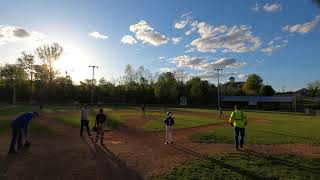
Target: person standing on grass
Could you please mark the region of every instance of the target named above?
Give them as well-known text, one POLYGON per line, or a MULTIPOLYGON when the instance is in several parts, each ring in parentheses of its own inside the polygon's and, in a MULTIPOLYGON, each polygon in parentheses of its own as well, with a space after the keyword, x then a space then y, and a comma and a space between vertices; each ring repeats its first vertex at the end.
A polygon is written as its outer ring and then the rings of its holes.
POLYGON ((39 118, 39 114, 36 112, 28 112, 21 115, 11 122, 12 134, 12 138, 8 154, 17 154, 17 152, 15 150, 15 146, 18 140, 18 150, 22 149, 22 146, 23 136, 25 140, 25 147, 29 147, 31 145, 30 140, 29 138, 28 140, 28 127, 29 123, 32 119, 39 118))
POLYGON ((239 150, 239 133, 240 135, 240 148, 242 149, 243 147, 245 135, 245 128, 247 124, 247 118, 243 111, 241 111, 239 106, 236 105, 235 107, 235 111, 232 112, 230 118, 229 117, 229 122, 232 128, 233 126, 234 128, 234 139, 235 149, 238 150, 239 150))
POLYGON ((82 138, 83 134, 83 132, 84 126, 87 130, 87 132, 89 136, 91 136, 90 132, 89 123, 88 117, 89 113, 88 105, 84 105, 84 106, 81 111, 81 124, 80 135, 82 138))
POLYGON ((141 108, 142 113, 145 118, 145 108, 144 104, 141 108))
POLYGON ((97 144, 100 138, 100 142, 101 146, 103 144, 104 136, 104 125, 106 121, 106 116, 103 112, 103 109, 100 109, 98 114, 96 116, 96 123, 97 131, 96 138, 96 142, 97 144))
POLYGON ((164 122, 166 126, 166 140, 165 144, 172 143, 173 143, 172 130, 172 129, 174 125, 174 118, 172 116, 173 113, 171 112, 167 112, 167 117, 164 122))
POLYGON ((221 107, 219 109, 219 118, 222 119, 223 117, 223 111, 221 107))

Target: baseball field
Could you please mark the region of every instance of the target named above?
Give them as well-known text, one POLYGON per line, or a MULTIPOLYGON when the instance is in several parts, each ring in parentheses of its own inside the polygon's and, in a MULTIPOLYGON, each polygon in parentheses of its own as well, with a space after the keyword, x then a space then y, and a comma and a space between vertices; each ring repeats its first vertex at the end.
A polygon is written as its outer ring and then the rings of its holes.
POLYGON ((44 106, 41 111, 35 106, 22 105, 18 106, 8 106, 2 105, 0 111, 0 158, 1 178, 6 179, 115 179, 269 179, 320 179, 320 117, 294 113, 261 112, 245 111, 248 118, 244 150, 235 151, 233 144, 233 130, 227 122, 231 111, 225 111, 222 120, 218 115, 218 111, 212 109, 168 108, 167 111, 172 111, 175 122, 173 133, 175 143, 165 145, 165 135, 164 120, 166 116, 165 110, 161 107, 146 107, 146 112, 144 116, 139 106, 114 106, 90 107, 90 127, 94 126, 95 115, 101 107, 107 115, 107 125, 104 136, 105 145, 98 145, 94 143, 95 135, 79 137, 81 107, 57 105, 44 106), (17 156, 7 155, 9 144, 11 140, 10 121, 24 112, 39 111, 40 119, 31 122, 29 131, 31 136, 32 146, 19 152, 17 156))

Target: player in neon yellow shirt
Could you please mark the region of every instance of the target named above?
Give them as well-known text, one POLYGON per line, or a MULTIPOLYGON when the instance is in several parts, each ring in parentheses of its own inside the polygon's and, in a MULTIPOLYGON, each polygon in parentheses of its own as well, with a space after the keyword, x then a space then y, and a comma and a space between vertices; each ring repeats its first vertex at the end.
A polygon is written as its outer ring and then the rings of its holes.
POLYGON ((239 106, 236 105, 235 107, 235 111, 232 112, 230 118, 229 117, 229 122, 232 127, 234 127, 234 141, 236 150, 239 150, 239 133, 240 135, 240 148, 243 148, 244 141, 245 135, 245 128, 247 124, 247 118, 243 111, 241 111, 239 106))

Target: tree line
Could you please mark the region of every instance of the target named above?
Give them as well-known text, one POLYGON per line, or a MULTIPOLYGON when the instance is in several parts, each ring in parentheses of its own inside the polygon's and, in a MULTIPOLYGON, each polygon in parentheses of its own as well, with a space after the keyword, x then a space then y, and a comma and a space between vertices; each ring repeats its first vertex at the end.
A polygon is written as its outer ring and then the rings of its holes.
MULTIPOLYGON (((57 43, 42 45, 35 49, 33 53, 22 52, 15 64, 7 64, 0 66, 0 74, 1 78, 0 91, 0 98, 1 102, 10 102, 15 103, 16 101, 29 102, 33 100, 40 102, 60 102, 69 103, 74 102, 87 103, 91 101, 91 91, 94 87, 94 95, 95 103, 99 102, 108 103, 125 103, 148 104, 154 104, 158 103, 165 104, 175 104, 179 103, 181 97, 187 98, 188 104, 217 105, 217 86, 210 82, 199 77, 191 77, 187 82, 183 76, 184 72, 176 72, 152 73, 147 69, 141 66, 135 70, 131 65, 127 65, 124 70, 124 75, 113 81, 108 81, 104 78, 97 80, 86 79, 77 83, 73 82, 71 76, 66 72, 63 74, 59 73, 53 66, 54 62, 59 59, 63 52, 63 47, 57 43), (35 63, 37 58, 41 60, 39 64, 35 63)), ((255 74, 250 74, 245 82, 236 82, 234 77, 230 77, 230 81, 219 85, 221 96, 234 95, 258 95, 271 96, 276 93, 270 85, 264 85, 261 77, 255 74)), ((317 94, 319 88, 311 85, 313 94, 317 94)))

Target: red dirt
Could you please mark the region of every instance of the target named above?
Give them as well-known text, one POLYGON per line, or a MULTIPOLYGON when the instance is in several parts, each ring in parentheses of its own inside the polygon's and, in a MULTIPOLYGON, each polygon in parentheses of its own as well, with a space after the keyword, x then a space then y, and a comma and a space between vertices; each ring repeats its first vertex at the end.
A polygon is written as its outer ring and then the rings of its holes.
MULTIPOLYGON (((33 144, 31 149, 20 154, 16 158, 6 162, 4 166, 8 168, 6 179, 45 179, 85 179, 89 178, 98 179, 139 179, 138 174, 146 179, 150 179, 154 176, 159 175, 189 160, 200 158, 191 152, 195 152, 205 156, 217 154, 221 154, 236 153, 231 144, 214 144, 196 143, 190 142, 189 137, 192 133, 199 132, 210 131, 220 127, 227 126, 226 122, 178 130, 174 130, 175 145, 164 145, 164 132, 144 132, 142 128, 145 123, 154 117, 145 117, 138 118, 131 116, 126 123, 117 130, 109 131, 105 133, 105 147, 93 145, 89 138, 83 139, 79 138, 79 129, 54 121, 49 118, 43 119, 42 124, 50 127, 54 129, 57 134, 40 137, 34 137, 33 144)), ((290 154, 304 156, 320 156, 320 146, 315 146, 300 144, 291 144, 289 145, 247 145, 246 148, 251 151, 266 154, 290 154)), ((248 122, 260 123, 267 121, 256 118, 248 122)), ((0 144, 8 144, 8 140, 0 140, 0 144)), ((3 152, 3 145, 0 149, 1 155, 3 152)))

